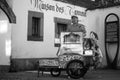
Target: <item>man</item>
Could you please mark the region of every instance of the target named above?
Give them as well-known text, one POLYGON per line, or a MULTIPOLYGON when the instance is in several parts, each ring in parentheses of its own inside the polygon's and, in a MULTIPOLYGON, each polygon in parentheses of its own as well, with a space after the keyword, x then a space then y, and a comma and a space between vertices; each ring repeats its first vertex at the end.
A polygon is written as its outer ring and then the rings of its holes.
POLYGON ((78 23, 78 17, 76 16, 72 16, 71 18, 71 22, 72 22, 70 26, 69 25, 67 31, 72 32, 83 32, 83 37, 87 36, 86 35, 86 30, 84 25, 78 23))

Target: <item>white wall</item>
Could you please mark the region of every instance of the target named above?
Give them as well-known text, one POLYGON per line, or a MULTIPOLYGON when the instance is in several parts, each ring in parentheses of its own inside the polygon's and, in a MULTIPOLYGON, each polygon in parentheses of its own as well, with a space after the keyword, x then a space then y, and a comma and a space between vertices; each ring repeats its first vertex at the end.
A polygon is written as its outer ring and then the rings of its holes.
POLYGON ((11 24, 10 26, 9 21, 5 13, 0 9, 0 65, 9 65, 10 63, 10 58, 9 58, 11 54, 11 24))
MULTIPOLYGON (((40 2, 39 1, 40 5, 42 3, 49 4, 54 6, 58 5, 60 7, 67 7, 67 8, 63 9, 65 10, 64 13, 61 13, 56 11, 41 9, 41 7, 37 8, 34 7, 34 5, 35 4, 31 4, 31 1, 33 2, 35 0, 15 0, 13 2, 13 10, 16 16, 17 22, 14 26, 13 24, 12 33, 12 57, 15 58, 33 58, 50 57, 55 57, 57 52, 58 48, 54 47, 55 29, 54 17, 69 19, 70 19, 71 15, 73 15, 73 13, 71 14, 69 14, 70 8, 68 8, 67 6, 73 7, 72 8, 72 12, 76 9, 81 11, 84 12, 85 12, 85 8, 82 8, 68 4, 54 1, 52 0, 39 0, 40 2), (45 13, 44 14, 44 40, 42 41, 27 41, 27 37, 28 23, 28 10, 39 12, 45 13)), ((120 16, 120 9, 119 7, 116 7, 112 8, 91 10, 87 11, 87 16, 78 16, 81 21, 80 23, 82 23, 85 25, 86 25, 87 32, 87 36, 85 37, 89 37, 89 32, 91 31, 95 31, 99 35, 99 39, 98 43, 100 46, 100 47, 102 50, 104 58, 103 57, 103 62, 104 66, 106 64, 104 39, 104 25, 105 17, 110 13, 114 13, 120 16)), ((112 54, 113 56, 115 55, 113 54, 112 54)))
MULTIPOLYGON (((102 50, 104 58, 103 61, 104 66, 106 63, 105 51, 104 36, 104 32, 105 26, 104 25, 105 19, 108 14, 113 13, 117 14, 119 17, 120 20, 120 7, 116 6, 118 7, 101 9, 92 10, 87 12, 87 22, 88 22, 87 26, 88 28, 86 29, 91 30, 93 30, 94 31, 98 34, 99 38, 98 44, 99 42, 100 47, 102 50)), ((114 52, 112 53, 111 51, 109 54, 111 57, 113 59, 116 53, 115 51, 116 49, 115 50, 116 46, 116 45, 113 44, 111 49, 110 50, 114 52)), ((119 53, 119 59, 120 57, 120 51, 119 53)), ((119 61, 119 65, 120 67, 120 63, 119 61)))
MULTIPOLYGON (((34 8, 33 4, 31 4, 30 0, 14 0, 13 3, 13 10, 16 16, 17 20, 17 22, 12 29, 12 57, 15 58, 33 58, 50 57, 55 57, 56 55, 56 51, 57 53, 58 48, 54 47, 55 29, 54 17, 69 19, 70 19, 70 18, 72 14, 70 15, 68 10, 66 10, 66 9, 70 9, 68 8, 65 9, 66 13, 65 11, 65 13, 61 13, 56 11, 46 10, 39 10, 38 8, 34 8), (44 40, 42 41, 27 41, 27 37, 28 21, 28 10, 40 12, 44 13, 44 40)), ((52 0, 43 0, 43 3, 48 4, 55 6, 56 6, 56 4, 61 7, 65 7, 70 6, 74 9, 74 8, 76 9, 84 12, 86 10, 83 8, 75 7, 72 5, 67 4, 59 2, 56 2, 52 0)), ((82 22, 80 23, 85 23, 85 18, 87 17, 82 16, 78 16, 81 20, 82 22)))

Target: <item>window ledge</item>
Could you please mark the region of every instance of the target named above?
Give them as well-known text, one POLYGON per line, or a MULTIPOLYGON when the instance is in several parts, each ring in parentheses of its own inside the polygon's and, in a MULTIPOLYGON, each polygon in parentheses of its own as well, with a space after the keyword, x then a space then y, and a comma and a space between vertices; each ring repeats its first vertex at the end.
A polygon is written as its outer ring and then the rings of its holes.
POLYGON ((43 41, 43 36, 37 36, 39 37, 33 36, 28 36, 28 41, 43 41))

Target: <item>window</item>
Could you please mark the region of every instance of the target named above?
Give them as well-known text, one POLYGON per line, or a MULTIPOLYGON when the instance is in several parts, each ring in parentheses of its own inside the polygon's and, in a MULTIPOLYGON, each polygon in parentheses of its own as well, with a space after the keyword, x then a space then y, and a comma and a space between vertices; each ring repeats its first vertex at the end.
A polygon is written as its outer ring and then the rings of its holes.
POLYGON ((27 37, 28 41, 43 41, 43 13, 30 11, 28 13, 28 36, 27 37))
POLYGON ((56 30, 56 35, 55 36, 56 38, 60 38, 60 33, 62 32, 66 32, 67 30, 67 24, 61 23, 57 23, 56 30))
POLYGON ((34 17, 32 17, 32 36, 37 37, 41 36, 39 35, 40 31, 40 18, 34 17))
POLYGON ((60 33, 62 32, 66 32, 67 30, 68 25, 70 24, 70 20, 68 19, 54 18, 55 24, 55 47, 61 46, 60 45, 60 33))

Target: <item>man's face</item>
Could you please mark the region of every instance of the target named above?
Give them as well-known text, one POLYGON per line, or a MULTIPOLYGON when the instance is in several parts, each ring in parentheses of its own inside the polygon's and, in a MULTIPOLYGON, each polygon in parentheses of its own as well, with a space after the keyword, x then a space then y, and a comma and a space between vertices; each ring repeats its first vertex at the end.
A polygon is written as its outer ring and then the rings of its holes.
POLYGON ((73 17, 72 20, 73 25, 74 24, 78 23, 78 18, 77 17, 73 17))

